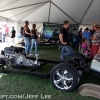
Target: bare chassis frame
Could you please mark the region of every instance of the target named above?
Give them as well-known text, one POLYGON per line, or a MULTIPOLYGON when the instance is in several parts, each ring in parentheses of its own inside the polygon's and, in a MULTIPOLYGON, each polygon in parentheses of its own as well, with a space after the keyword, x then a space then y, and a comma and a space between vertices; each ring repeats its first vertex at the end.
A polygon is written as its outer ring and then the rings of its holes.
MULTIPOLYGON (((59 61, 55 61, 42 59, 38 59, 39 62, 41 62, 40 66, 37 66, 37 65, 30 69, 29 71, 25 70, 21 70, 21 67, 17 68, 7 67, 7 70, 13 72, 24 74, 30 75, 43 78, 49 78, 50 74, 50 72, 48 73, 46 73, 34 72, 45 65, 49 63, 55 64, 59 64, 60 62, 59 61)), ((6 65, 4 60, 2 59, 4 58, 0 58, 0 60, 1 66, 0 64, 1 73, 4 73, 5 71, 4 66, 6 65)), ((29 57, 27 57, 28 59, 35 60, 35 58, 29 57)))

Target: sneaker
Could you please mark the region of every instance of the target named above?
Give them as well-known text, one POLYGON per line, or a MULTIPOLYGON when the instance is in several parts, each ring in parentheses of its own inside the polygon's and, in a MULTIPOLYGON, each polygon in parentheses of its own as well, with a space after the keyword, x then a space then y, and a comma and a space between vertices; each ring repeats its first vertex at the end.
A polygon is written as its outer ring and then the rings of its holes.
POLYGON ((35 56, 39 56, 39 54, 35 54, 35 56))
POLYGON ((26 55, 29 55, 29 53, 26 53, 26 55))
POLYGON ((30 56, 34 56, 34 54, 30 54, 30 56))

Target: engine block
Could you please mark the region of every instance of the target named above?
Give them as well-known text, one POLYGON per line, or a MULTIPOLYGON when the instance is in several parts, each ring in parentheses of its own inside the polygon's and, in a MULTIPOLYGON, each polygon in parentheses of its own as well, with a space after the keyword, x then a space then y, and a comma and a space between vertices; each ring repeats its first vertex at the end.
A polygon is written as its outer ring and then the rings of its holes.
POLYGON ((38 60, 37 58, 34 62, 34 60, 31 60, 28 58, 22 53, 24 49, 22 48, 23 49, 16 47, 18 48, 14 47, 8 47, 4 49, 4 54, 3 58, 5 62, 7 67, 9 67, 13 65, 16 66, 20 66, 31 67, 35 67, 33 66, 38 65, 39 67, 40 63, 35 63, 39 61, 38 60))
POLYGON ((16 66, 20 66, 33 67, 35 65, 34 61, 27 58, 23 55, 19 53, 17 54, 5 54, 5 58, 4 58, 6 62, 9 66, 13 65, 16 66))

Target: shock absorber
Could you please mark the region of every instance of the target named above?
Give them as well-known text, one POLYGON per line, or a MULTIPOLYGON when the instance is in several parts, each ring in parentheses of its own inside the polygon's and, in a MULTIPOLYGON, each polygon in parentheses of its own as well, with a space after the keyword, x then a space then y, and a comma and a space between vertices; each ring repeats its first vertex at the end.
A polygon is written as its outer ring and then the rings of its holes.
POLYGON ((36 58, 35 63, 34 61, 35 64, 40 66, 40 62, 38 60, 39 55, 37 54, 35 54, 36 58))
POLYGON ((0 65, 1 73, 4 73, 4 68, 5 62, 3 58, 0 58, 0 65))

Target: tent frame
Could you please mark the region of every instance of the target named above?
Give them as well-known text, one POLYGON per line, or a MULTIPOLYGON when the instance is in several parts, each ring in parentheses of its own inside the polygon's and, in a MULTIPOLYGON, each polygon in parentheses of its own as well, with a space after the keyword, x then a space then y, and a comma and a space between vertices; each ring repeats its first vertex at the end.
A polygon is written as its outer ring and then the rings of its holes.
POLYGON ((50 1, 46 1, 44 2, 36 3, 28 5, 17 7, 8 9, 2 10, 0 12, 2 12, 12 10, 25 7, 36 5, 41 4, 48 3, 50 1))
POLYGON ((50 1, 49 9, 49 13, 48 20, 48 24, 50 22, 50 18, 51 8, 51 3, 50 1))
POLYGON ((77 24, 79 23, 77 22, 70 16, 66 13, 59 7, 55 4, 56 3, 50 2, 61 11, 67 16, 71 19, 77 24))
MULTIPOLYGON (((42 4, 44 5, 45 4, 50 3, 49 6, 49 12, 48 19, 48 23, 50 23, 50 19, 51 9, 51 4, 52 4, 56 7, 63 13, 73 21, 78 25, 80 25, 82 22, 84 18, 89 10, 93 3, 93 0, 91 0, 91 1, 86 11, 82 17, 80 21, 80 22, 75 21, 75 19, 74 19, 68 14, 64 11, 58 6, 53 2, 52 1, 52 0, 49 1, 49 0, 48 1, 36 3, 23 6, 13 8, 2 10, 0 12, 2 12, 16 9, 26 7, 35 5, 42 4)), ((32 7, 31 9, 28 9, 28 10, 13 16, 12 16, 6 19, 11 19, 11 18, 26 12, 32 10, 32 7)), ((38 8, 39 7, 40 8, 42 5, 40 5, 40 7, 39 6, 34 8, 33 9, 38 8)), ((20 22, 23 18, 19 20, 20 22)), ((17 2, 15 1, 11 3, 17 2)), ((12 4, 10 3, 6 5, 12 4)))
POLYGON ((79 23, 80 25, 86 15, 90 8, 93 3, 93 0, 91 0, 91 1, 87 9, 79 23))

